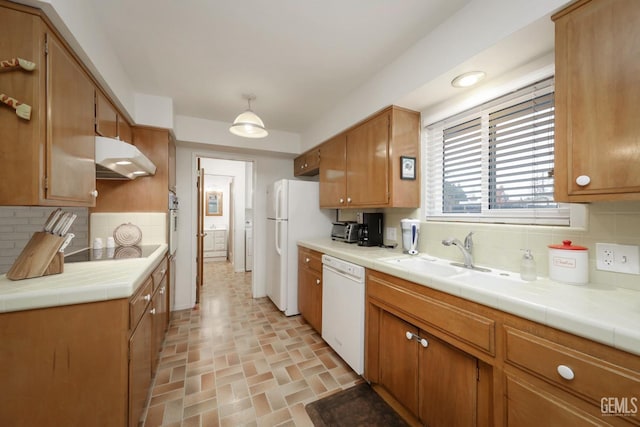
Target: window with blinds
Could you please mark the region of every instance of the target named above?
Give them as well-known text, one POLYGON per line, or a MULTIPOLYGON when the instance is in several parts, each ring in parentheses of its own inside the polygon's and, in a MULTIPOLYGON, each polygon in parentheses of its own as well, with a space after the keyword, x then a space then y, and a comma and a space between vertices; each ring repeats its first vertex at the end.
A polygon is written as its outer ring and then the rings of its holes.
POLYGON ((427 219, 559 225, 569 225, 569 209, 558 205, 553 199, 554 135, 554 105, 553 78, 549 78, 452 117, 430 125, 426 129, 426 207, 427 219))

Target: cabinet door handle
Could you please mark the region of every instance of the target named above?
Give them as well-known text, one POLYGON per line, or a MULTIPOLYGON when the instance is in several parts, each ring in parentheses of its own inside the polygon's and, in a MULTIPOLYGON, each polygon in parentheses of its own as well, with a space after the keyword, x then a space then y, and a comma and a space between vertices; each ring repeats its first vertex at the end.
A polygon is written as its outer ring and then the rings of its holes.
POLYGON ((340 204, 343 204, 344 203, 344 199, 342 198, 340 198, 339 201, 340 204))
POLYGON ((568 381, 573 380, 575 376, 574 373, 571 368, 565 365, 558 365, 557 367, 557 371, 559 375, 563 378, 568 381))
POLYGON ((311 260, 307 257, 306 259, 305 257, 305 263, 309 263, 310 261, 311 260))
POLYGON ((320 285, 321 281, 320 279, 316 279, 316 284, 319 285, 320 285))
POLYGON ((352 200, 349 196, 347 199, 347 203, 351 203, 352 200))
POLYGON ((587 186, 590 182, 590 177, 586 175, 581 175, 576 178, 576 184, 582 187, 587 186))
POLYGON ((165 292, 165 288, 167 287, 163 286, 160 290, 159 292, 160 294, 164 294, 165 292))
POLYGON ((143 299, 148 302, 149 301, 151 300, 151 296, 152 295, 148 294, 144 296, 143 299))
POLYGON ((157 309, 153 308, 150 310, 150 314, 152 315, 155 315, 156 314, 156 310, 157 309))
POLYGON ((98 191, 96 190, 94 190, 90 192, 90 195, 95 198, 99 197, 98 196, 98 191))
POLYGON ((409 340, 414 340, 421 344, 424 348, 428 347, 428 343, 427 339, 421 337, 409 331, 405 332, 405 337, 409 340))

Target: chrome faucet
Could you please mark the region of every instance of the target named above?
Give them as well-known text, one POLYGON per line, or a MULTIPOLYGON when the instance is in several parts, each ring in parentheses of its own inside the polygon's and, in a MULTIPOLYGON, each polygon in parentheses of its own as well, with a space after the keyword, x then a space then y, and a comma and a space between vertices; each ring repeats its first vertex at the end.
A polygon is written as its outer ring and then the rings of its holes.
POLYGON ((473 249, 473 240, 472 238, 473 232, 471 232, 464 238, 464 245, 458 238, 449 238, 442 240, 442 245, 449 246, 453 245, 459 248, 462 253, 464 257, 464 264, 456 263, 451 264, 461 266, 465 268, 483 271, 488 271, 490 270, 474 266, 472 253, 473 249))

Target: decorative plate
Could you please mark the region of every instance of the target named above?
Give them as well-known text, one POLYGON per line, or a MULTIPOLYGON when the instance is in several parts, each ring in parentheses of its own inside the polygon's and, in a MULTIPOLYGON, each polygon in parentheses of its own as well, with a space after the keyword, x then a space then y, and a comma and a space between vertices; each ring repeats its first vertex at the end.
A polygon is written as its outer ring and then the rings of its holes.
POLYGON ((131 223, 125 223, 127 224, 122 224, 115 229, 113 235, 116 244, 120 246, 133 246, 139 244, 142 238, 142 233, 139 227, 131 223))

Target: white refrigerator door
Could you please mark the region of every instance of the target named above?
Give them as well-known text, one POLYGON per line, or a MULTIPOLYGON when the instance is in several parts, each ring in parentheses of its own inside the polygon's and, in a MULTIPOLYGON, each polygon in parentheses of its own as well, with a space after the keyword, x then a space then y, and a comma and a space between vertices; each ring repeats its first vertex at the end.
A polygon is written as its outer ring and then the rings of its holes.
POLYGON ((267 218, 272 219, 288 219, 288 180, 280 180, 273 183, 267 187, 267 218))
POLYGON ((287 269, 287 221, 267 219, 267 251, 266 255, 267 285, 267 295, 281 311, 287 310, 287 269))

